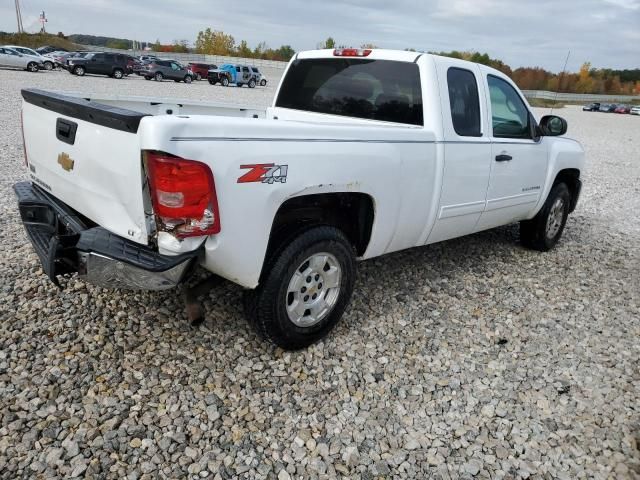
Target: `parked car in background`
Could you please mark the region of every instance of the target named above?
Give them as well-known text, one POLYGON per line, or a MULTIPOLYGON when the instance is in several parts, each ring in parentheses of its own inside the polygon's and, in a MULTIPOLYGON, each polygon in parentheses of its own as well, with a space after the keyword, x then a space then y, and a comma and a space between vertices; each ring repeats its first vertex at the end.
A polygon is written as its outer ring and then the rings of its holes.
POLYGON ((212 69, 216 69, 218 67, 215 65, 200 63, 192 63, 187 64, 187 68, 193 72, 195 76, 195 80, 200 80, 203 78, 208 78, 208 71, 212 69))
POLYGON ((32 49, 26 47, 9 45, 5 45, 4 47, 12 49, 22 54, 26 55, 30 55, 39 59, 43 65, 45 70, 52 70, 55 65, 53 60, 44 56, 32 49))
MULTIPOLYGON (((258 79, 256 74, 252 71, 250 67, 246 65, 224 64, 218 70, 217 74, 218 80, 223 86, 227 86, 230 84, 234 84, 239 87, 241 87, 246 84, 249 88, 253 88, 257 85, 258 79), (222 72, 226 72, 223 75, 222 72)), ((216 82, 212 82, 212 76, 215 81, 215 75, 213 75, 208 77, 211 84, 215 84, 216 82)))
POLYGON ((619 105, 615 108, 614 112, 620 114, 629 114, 630 112, 631 107, 627 105, 619 105))
POLYGON ((159 58, 157 56, 153 55, 141 55, 137 58, 141 61, 148 61, 159 60, 159 58))
POLYGON ((30 71, 31 72, 37 72, 39 69, 44 67, 40 58, 35 56, 22 54, 15 50, 7 47, 0 47, 0 67, 17 68, 30 71))
POLYGON ((259 86, 266 86, 267 84, 267 78, 260 72, 258 68, 254 66, 250 66, 252 73, 256 76, 256 80, 259 86))
POLYGON ((53 52, 64 52, 68 51, 65 48, 52 46, 43 46, 36 49, 36 50, 39 54, 44 55, 53 52))
POLYGON ((582 110, 585 111, 599 111, 600 107, 601 104, 599 102, 596 102, 583 106, 582 110))
POLYGON ((75 57, 67 59, 67 69, 73 74, 80 76, 88 74, 106 75, 117 79, 121 79, 127 74, 128 68, 128 55, 116 53, 107 53, 100 52, 88 54, 84 57, 75 57))
POLYGON ((208 71, 207 76, 208 82, 212 85, 219 83, 223 86, 227 86, 231 83, 232 79, 232 74, 227 70, 223 69, 224 65, 218 68, 213 68, 208 71))
POLYGON ((615 104, 602 104, 599 110, 600 112, 609 113, 613 113, 617 107, 617 105, 615 104))
POLYGON ((630 110, 630 114, 633 115, 640 115, 640 106, 633 106, 630 110))
POLYGON ((67 59, 74 57, 80 57, 84 55, 84 52, 69 52, 67 51, 61 52, 55 51, 57 52, 52 52, 43 56, 50 58, 54 61, 56 67, 64 69, 67 69, 67 59))
POLYGON ((174 60, 154 60, 146 66, 146 70, 144 70, 144 76, 146 80, 151 80, 152 78, 157 81, 162 81, 166 78, 178 82, 182 81, 186 83, 191 83, 195 77, 194 73, 190 70, 186 68, 178 62, 174 60))

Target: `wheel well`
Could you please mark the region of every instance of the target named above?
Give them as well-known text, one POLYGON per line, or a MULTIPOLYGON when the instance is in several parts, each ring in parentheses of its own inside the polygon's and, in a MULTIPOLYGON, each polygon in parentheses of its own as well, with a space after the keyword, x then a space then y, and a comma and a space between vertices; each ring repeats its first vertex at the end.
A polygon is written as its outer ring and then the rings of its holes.
POLYGON ((577 169, 565 169, 558 172, 553 185, 560 183, 565 183, 569 189, 571 196, 571 200, 570 211, 572 213, 576 206, 578 199, 580 187, 580 171, 577 169))
POLYGON ((329 225, 340 229, 347 237, 356 249, 358 255, 364 254, 370 240, 374 216, 374 206, 372 198, 368 194, 358 193, 331 193, 327 194, 314 194, 291 198, 282 204, 276 214, 272 227, 269 241, 268 252, 272 252, 300 231, 310 226, 321 225, 329 225))

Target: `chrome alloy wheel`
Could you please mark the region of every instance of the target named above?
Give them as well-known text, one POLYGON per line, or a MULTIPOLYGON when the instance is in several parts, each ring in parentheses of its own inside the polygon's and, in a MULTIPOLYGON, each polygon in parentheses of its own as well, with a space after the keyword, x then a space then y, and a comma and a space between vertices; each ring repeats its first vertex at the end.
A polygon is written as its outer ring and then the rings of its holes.
POLYGON ((313 255, 306 259, 295 271, 289 283, 285 300, 288 317, 298 327, 311 327, 325 318, 335 306, 339 296, 342 273, 340 265, 336 258, 331 253, 321 252, 313 255))
POLYGON ((557 198, 553 204, 550 210, 547 218, 546 229, 546 235, 548 239, 553 239, 557 234, 561 228, 564 214, 564 202, 562 198, 557 198))

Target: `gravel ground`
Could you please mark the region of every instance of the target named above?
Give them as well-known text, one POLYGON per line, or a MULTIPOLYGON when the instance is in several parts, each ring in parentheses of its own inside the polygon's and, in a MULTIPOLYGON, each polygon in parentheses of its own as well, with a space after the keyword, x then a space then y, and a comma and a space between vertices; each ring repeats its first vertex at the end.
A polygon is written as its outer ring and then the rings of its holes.
POLYGON ((523 249, 518 243, 517 227, 511 226, 432 246, 393 254, 361 264, 353 302, 340 325, 327 340, 298 353, 287 353, 262 343, 241 318, 240 288, 224 284, 206 300, 207 320, 198 331, 189 327, 176 293, 131 293, 98 289, 71 278, 60 292, 44 276, 19 222, 11 184, 25 176, 19 126, 20 87, 33 86, 62 90, 200 98, 259 105, 267 104, 274 92, 278 72, 269 72, 270 87, 256 90, 152 82, 133 77, 121 81, 96 77, 76 78, 65 73, 0 71, 0 209, 0 280, 0 478, 185 478, 412 478, 638 478, 640 474, 640 346, 640 256, 639 117, 581 112, 575 106, 560 111, 569 121, 570 134, 585 145, 589 163, 583 196, 557 249, 544 255, 523 249))

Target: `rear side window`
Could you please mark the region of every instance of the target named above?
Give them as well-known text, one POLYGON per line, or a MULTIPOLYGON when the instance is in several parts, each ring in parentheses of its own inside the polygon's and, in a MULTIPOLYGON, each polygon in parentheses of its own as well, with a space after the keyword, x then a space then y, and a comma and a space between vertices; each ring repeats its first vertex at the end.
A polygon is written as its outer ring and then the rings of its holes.
POLYGON ((285 108, 405 124, 423 125, 422 100, 418 65, 413 63, 384 60, 341 58, 305 59, 295 61, 290 67, 283 82, 276 102, 276 106, 285 108))
POLYGON ((481 129, 479 96, 477 84, 475 76, 471 71, 464 69, 452 67, 448 69, 447 78, 450 106, 453 126, 456 133, 460 136, 465 136, 478 137, 482 136, 481 129))

